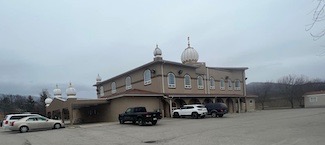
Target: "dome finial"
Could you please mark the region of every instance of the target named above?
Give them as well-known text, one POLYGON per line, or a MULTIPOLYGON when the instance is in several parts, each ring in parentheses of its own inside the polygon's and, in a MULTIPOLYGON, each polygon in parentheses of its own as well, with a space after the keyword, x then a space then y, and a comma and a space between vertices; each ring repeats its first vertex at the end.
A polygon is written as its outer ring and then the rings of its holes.
POLYGON ((58 84, 56 84, 56 88, 53 90, 54 94, 54 97, 57 98, 62 98, 61 94, 62 95, 61 89, 59 89, 58 84))
POLYGON ((98 73, 98 75, 96 79, 97 82, 101 82, 102 79, 98 73))
POLYGON ((190 47, 190 37, 188 37, 188 47, 190 47))
POLYGON ((156 44, 156 47, 153 54, 154 54, 154 60, 162 60, 162 52, 160 48, 159 49, 158 44, 156 44))
POLYGON ((71 98, 76 98, 76 92, 75 87, 74 89, 70 80, 69 86, 66 90, 67 97, 68 99, 71 98))

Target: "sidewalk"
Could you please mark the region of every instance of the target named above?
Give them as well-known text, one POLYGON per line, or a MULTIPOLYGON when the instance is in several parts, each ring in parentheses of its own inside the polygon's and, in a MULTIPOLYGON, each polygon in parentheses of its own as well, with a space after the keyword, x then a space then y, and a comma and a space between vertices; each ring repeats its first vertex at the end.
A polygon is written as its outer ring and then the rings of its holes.
POLYGON ((89 123, 81 124, 71 125, 67 124, 65 125, 67 129, 68 128, 84 128, 97 127, 111 125, 115 125, 119 123, 117 122, 102 122, 98 123, 89 123))

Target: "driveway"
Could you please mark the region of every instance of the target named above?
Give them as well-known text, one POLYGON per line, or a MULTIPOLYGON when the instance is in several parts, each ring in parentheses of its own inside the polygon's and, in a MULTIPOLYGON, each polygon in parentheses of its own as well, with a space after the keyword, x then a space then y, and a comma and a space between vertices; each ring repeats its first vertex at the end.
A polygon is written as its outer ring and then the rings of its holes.
POLYGON ((183 118, 177 119, 169 118, 160 120, 156 126, 139 126, 131 124, 105 123, 89 124, 77 126, 70 126, 63 129, 22 133, 0 130, 0 145, 57 145, 61 144, 68 145, 125 145, 133 144, 138 145, 151 144, 174 145, 324 145, 325 141, 325 108, 315 108, 313 109, 296 109, 274 110, 259 111, 237 114, 228 114, 221 118, 213 118, 195 119, 183 118))

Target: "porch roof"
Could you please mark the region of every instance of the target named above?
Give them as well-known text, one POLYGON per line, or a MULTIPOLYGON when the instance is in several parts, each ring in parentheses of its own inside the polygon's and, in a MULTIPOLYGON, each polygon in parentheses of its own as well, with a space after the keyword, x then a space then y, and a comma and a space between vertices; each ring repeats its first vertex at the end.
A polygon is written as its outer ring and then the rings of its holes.
POLYGON ((78 108, 85 107, 94 106, 102 104, 105 104, 110 103, 105 99, 89 99, 85 100, 78 100, 74 102, 71 104, 72 108, 78 108))

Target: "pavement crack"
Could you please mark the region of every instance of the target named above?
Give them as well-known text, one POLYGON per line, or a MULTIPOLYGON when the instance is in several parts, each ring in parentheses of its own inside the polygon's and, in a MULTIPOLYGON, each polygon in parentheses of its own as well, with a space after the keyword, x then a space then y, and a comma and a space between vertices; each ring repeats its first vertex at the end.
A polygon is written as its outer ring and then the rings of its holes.
POLYGON ((30 140, 25 139, 25 143, 24 141, 23 145, 33 145, 28 141, 30 140))

